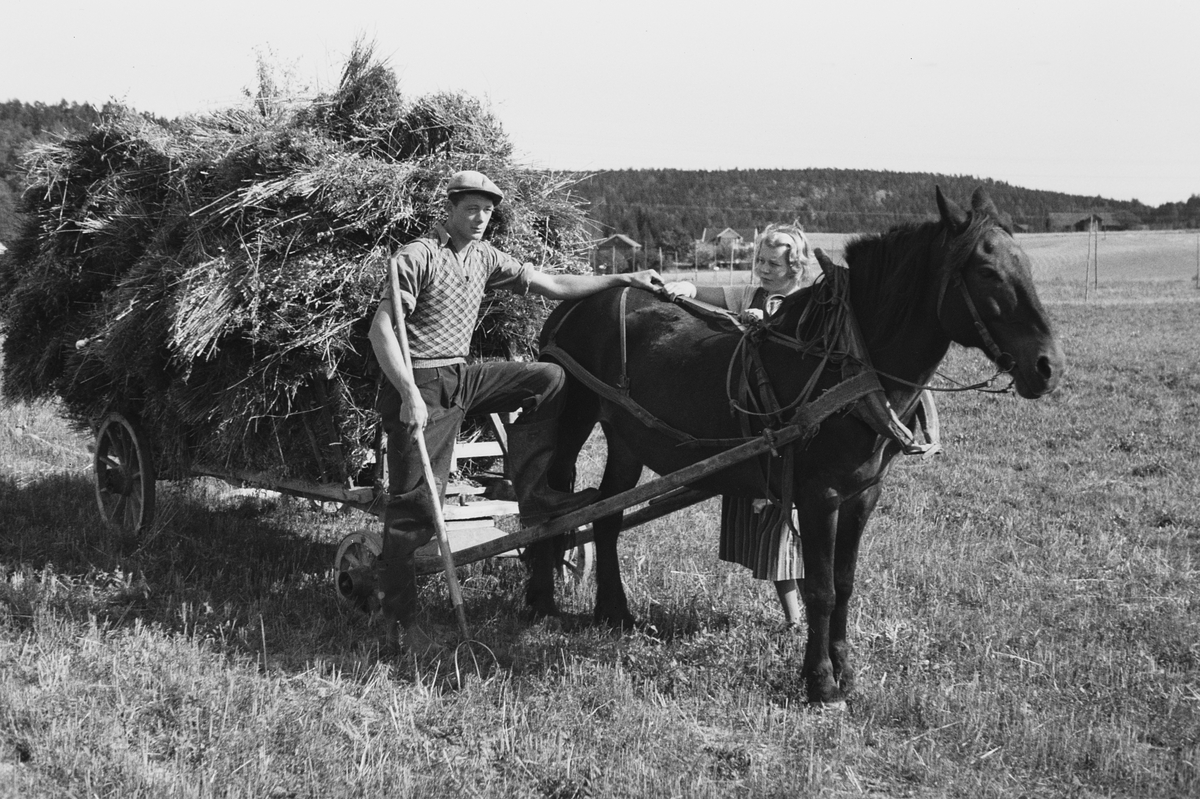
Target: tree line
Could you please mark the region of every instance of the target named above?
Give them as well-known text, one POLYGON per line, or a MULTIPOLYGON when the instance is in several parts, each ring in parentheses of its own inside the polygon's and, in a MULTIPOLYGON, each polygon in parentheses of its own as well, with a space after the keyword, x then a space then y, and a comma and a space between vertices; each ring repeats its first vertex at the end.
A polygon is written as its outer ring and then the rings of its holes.
MULTIPOLYGON (((1200 195, 1154 207, 1136 201, 1122 201, 1022 188, 1000 181, 970 176, 849 169, 813 168, 808 169, 706 170, 639 169, 580 173, 573 192, 586 206, 600 236, 623 232, 656 256, 660 248, 668 259, 690 258, 694 244, 706 228, 760 228, 771 222, 799 222, 806 230, 832 232, 870 232, 934 217, 934 185, 964 203, 977 185, 985 186, 999 207, 1012 215, 1014 222, 1031 231, 1045 231, 1050 212, 1117 212, 1133 226, 1156 228, 1200 228, 1200 195)), ((63 101, 57 104, 31 103, 14 100, 0 103, 0 242, 15 238, 19 229, 18 199, 24 188, 21 156, 31 143, 51 136, 87 133, 109 108, 63 101)))
POLYGON ((948 196, 964 204, 977 186, 984 185, 1000 209, 1010 214, 1021 230, 1045 232, 1051 212, 1109 212, 1131 227, 1172 228, 1200 228, 1200 194, 1182 202, 1167 203, 1155 208, 1136 201, 1120 201, 1017 187, 1004 182, 971 176, 847 169, 814 168, 787 170, 681 170, 653 169, 602 171, 581 176, 574 192, 587 203, 588 214, 597 224, 600 237, 620 232, 640 243, 654 260, 660 247, 665 259, 690 257, 694 243, 705 230, 760 228, 771 222, 799 222, 806 230, 844 233, 881 231, 900 223, 917 222, 936 217, 934 187, 939 185, 948 196))
POLYGON ((15 100, 0 102, 0 242, 9 241, 18 236, 20 221, 17 211, 19 197, 24 188, 22 157, 29 146, 37 141, 58 135, 86 133, 100 119, 105 110, 88 104, 69 103, 64 100, 57 104, 27 103, 15 100))

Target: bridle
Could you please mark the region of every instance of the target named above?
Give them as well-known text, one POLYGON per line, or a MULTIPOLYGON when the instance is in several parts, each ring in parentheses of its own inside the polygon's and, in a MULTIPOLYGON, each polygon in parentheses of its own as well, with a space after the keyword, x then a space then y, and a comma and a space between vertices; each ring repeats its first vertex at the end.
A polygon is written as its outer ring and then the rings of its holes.
MULTIPOLYGON (((998 374, 1011 372, 1015 365, 1015 357, 1002 351, 988 330, 966 285, 962 273, 966 263, 964 258, 963 263, 957 264, 946 270, 940 285, 936 310, 936 315, 939 322, 945 328, 942 316, 942 307, 947 288, 953 282, 960 292, 966 307, 973 321, 974 327, 981 339, 985 350, 998 367, 998 374)), ((943 231, 943 249, 948 249, 945 241, 946 231, 943 231)))

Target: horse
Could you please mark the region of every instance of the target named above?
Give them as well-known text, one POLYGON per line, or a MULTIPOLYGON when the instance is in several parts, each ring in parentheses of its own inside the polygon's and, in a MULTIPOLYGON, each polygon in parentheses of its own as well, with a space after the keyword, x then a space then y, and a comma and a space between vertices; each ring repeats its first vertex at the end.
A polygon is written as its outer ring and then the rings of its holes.
MULTIPOLYGON (((939 219, 857 237, 844 249, 848 287, 846 296, 883 394, 901 423, 912 424, 919 396, 953 343, 983 350, 1001 372, 1009 372, 1018 395, 1032 400, 1054 390, 1066 364, 1033 284, 1029 258, 1014 239, 1011 219, 999 211, 981 186, 973 195, 969 212, 947 198, 935 188, 939 219)), ((598 421, 607 441, 607 458, 600 487, 602 499, 636 487, 644 465, 663 476, 702 460, 746 435, 726 385, 730 360, 745 341, 733 325, 646 292, 612 289, 556 307, 545 323, 539 340, 545 360, 569 362, 566 409, 561 417, 551 474, 558 488, 570 488, 578 454, 598 421), (580 380, 578 368, 618 391, 665 426, 693 436, 698 446, 685 446, 646 423, 645 414, 580 380)), ((809 701, 818 705, 843 704, 854 683, 846 626, 861 537, 880 495, 882 477, 904 444, 867 422, 850 405, 824 417, 806 437, 791 443, 794 468, 770 470, 772 485, 795 503, 805 576, 802 595, 808 625, 802 675, 809 701)), ((766 336, 756 350, 780 406, 789 407, 814 385, 817 393, 836 386, 842 377, 815 355, 766 336)), ((595 622, 620 629, 634 625, 620 576, 617 545, 623 517, 620 512, 594 522, 596 585, 595 622)), ((526 602, 537 617, 558 615, 554 594, 555 541, 546 539, 527 548, 526 602)), ((732 465, 697 482, 694 487, 713 493, 762 496, 765 456, 732 465)), ((789 296, 770 320, 772 330, 792 330, 800 323, 813 292, 801 291, 789 296)), ((840 269, 818 250, 823 270, 840 269)))

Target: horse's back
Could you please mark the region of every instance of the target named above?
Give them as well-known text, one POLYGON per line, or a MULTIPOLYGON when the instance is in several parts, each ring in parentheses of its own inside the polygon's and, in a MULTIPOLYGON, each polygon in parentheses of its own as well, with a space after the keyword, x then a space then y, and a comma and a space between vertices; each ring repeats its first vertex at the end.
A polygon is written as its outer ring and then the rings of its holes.
POLYGON ((700 316, 642 290, 607 290, 574 303, 560 305, 547 321, 542 336, 543 356, 564 363, 569 373, 580 368, 604 384, 600 401, 600 416, 611 436, 618 436, 647 466, 659 473, 670 472, 720 451, 720 446, 680 446, 684 439, 663 430, 670 428, 694 439, 736 439, 744 433, 730 409, 726 385, 728 366, 742 336, 733 325, 716 316, 700 316), (632 403, 666 426, 652 431, 629 410, 632 403))

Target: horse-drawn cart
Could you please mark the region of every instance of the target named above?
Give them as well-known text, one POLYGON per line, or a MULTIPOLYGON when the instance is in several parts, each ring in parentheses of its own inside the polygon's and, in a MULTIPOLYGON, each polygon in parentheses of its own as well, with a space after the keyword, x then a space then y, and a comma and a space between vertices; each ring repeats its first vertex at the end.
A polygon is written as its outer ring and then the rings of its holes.
MULTIPOLYGON (((147 437, 135 416, 112 412, 97 427, 93 461, 95 491, 100 511, 107 523, 133 534, 150 528, 155 516, 157 471, 147 437)), ((517 529, 517 503, 490 489, 463 481, 448 484, 443 512, 455 563, 466 564, 487 557, 510 553, 516 548, 506 542, 517 529)), ((190 476, 216 478, 238 488, 258 488, 381 517, 386 503, 386 456, 381 446, 374 455, 377 468, 370 470, 371 485, 340 484, 277 476, 268 472, 223 468, 205 464, 191 464, 190 476)), ((373 529, 364 529, 348 535, 340 542, 334 564, 335 585, 341 597, 352 600, 362 594, 364 572, 381 553, 381 536, 373 529)), ((454 454, 455 462, 466 459, 504 459, 508 451, 500 417, 493 415, 487 418, 495 435, 494 440, 458 441, 454 454)), ((417 573, 428 574, 441 570, 442 563, 436 539, 417 552, 417 573)), ((589 561, 586 531, 580 531, 567 564, 578 572, 586 568, 589 561)), ((503 486, 502 475, 490 474, 492 485, 503 486)))
MULTIPOLYGON (((545 525, 523 529, 519 526, 516 501, 497 497, 492 490, 462 482, 448 484, 443 510, 452 560, 457 565, 466 565, 487 558, 512 554, 540 539, 566 535, 565 567, 574 574, 583 574, 591 565, 592 521, 642 503, 646 505, 625 517, 626 526, 636 526, 708 498, 710 494, 687 487, 687 483, 766 450, 769 445, 765 443, 742 452, 720 454, 684 474, 660 478, 545 525)), ((93 461, 95 494, 101 514, 108 523, 130 534, 150 528, 155 517, 157 474, 148 438, 135 417, 111 412, 97 427, 93 461)), ((382 517, 386 501, 386 458, 381 450, 375 457, 379 467, 372 485, 345 485, 281 477, 268 473, 193 464, 190 474, 217 478, 239 488, 258 488, 382 517)), ((341 599, 361 603, 370 587, 372 565, 383 549, 380 533, 366 528, 347 534, 339 544, 333 566, 334 585, 341 599)), ((495 440, 459 441, 455 448, 455 459, 506 458, 507 447, 500 418, 493 415, 487 419, 496 433, 495 440)), ((444 568, 436 537, 416 553, 418 574, 433 574, 444 568)), ((504 484, 494 474, 495 486, 504 484)))
MULTIPOLYGON (((712 493, 694 488, 693 484, 723 469, 785 445, 803 435, 802 426, 794 425, 718 453, 685 469, 655 479, 540 526, 520 528, 515 501, 489 497, 486 489, 451 483, 443 510, 453 564, 460 566, 518 551, 535 542, 559 535, 566 536, 566 566, 577 574, 591 566, 592 524, 597 520, 641 505, 624 516, 623 525, 626 529, 651 521, 711 497, 712 493)), ((94 485, 99 508, 107 523, 131 533, 147 529, 155 519, 156 473, 148 441, 135 418, 111 412, 98 427, 94 451, 94 485)), ((381 518, 385 504, 384 478, 369 486, 341 485, 279 477, 266 473, 194 465, 192 475, 215 477, 237 487, 258 488, 351 509, 381 518)), ((349 534, 340 542, 333 566, 334 585, 340 598, 363 604, 370 587, 372 567, 382 548, 380 534, 367 527, 349 534)), ((504 457, 506 449, 500 420, 490 417, 492 427, 500 432, 494 441, 460 442, 455 449, 455 458, 504 457)), ((417 553, 417 569, 419 574, 433 574, 444 566, 436 537, 417 553)), ((381 451, 376 458, 381 467, 387 462, 381 451)))
MULTIPOLYGON (((716 445, 716 454, 541 525, 520 528, 517 503, 477 488, 451 483, 447 488, 437 536, 417 552, 416 568, 420 575, 445 570, 452 597, 465 630, 454 567, 505 554, 556 536, 565 536, 566 566, 578 574, 591 566, 588 545, 593 541, 593 523, 642 505, 622 518, 626 530, 712 497, 713 490, 694 487, 722 470, 769 453, 792 452, 788 445, 808 437, 827 416, 851 406, 907 452, 937 452, 936 412, 925 391, 922 418, 928 443, 922 445, 884 402, 877 373, 869 369, 858 372, 822 394, 794 408, 788 422, 734 439, 699 441, 656 420, 618 388, 604 384, 576 363, 570 354, 551 343, 544 351, 593 391, 616 404, 654 431, 685 444, 716 445), (858 402, 871 396, 876 402, 858 402)), ((111 412, 98 427, 94 458, 96 495, 102 514, 111 523, 133 533, 149 527, 154 515, 156 473, 150 447, 135 418, 111 412)), ((215 477, 238 487, 254 487, 361 511, 381 518, 386 504, 386 457, 380 435, 373 468, 365 470, 371 485, 332 484, 196 463, 189 465, 189 475, 215 477)), ((364 529, 348 534, 340 543, 332 566, 337 595, 366 608, 373 593, 373 567, 383 548, 380 533, 364 529)), ((505 427, 497 414, 487 417, 496 440, 456 444, 455 458, 507 457, 505 427)), ((428 486, 435 483, 421 436, 410 441, 422 451, 428 486)))

